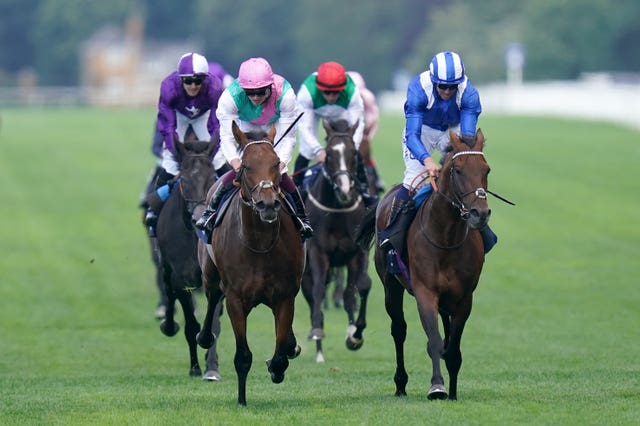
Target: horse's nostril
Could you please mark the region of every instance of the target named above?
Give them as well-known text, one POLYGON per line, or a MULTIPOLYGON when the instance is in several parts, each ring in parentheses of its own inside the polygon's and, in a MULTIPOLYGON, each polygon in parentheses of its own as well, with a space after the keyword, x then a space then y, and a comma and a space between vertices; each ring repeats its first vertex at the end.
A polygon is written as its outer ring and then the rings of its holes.
POLYGON ((266 209, 264 201, 259 201, 255 203, 255 207, 258 211, 262 211, 266 209))

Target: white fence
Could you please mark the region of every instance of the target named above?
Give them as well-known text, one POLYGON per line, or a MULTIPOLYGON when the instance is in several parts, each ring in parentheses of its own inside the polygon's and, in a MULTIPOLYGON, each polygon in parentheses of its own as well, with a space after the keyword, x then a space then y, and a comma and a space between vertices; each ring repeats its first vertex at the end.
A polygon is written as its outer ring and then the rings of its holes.
MULTIPOLYGON (((477 87, 480 94, 484 114, 538 115, 611 121, 640 129, 640 83, 617 83, 604 78, 584 81, 559 81, 514 85, 498 84, 477 87)), ((386 92, 379 95, 380 108, 386 112, 396 112, 402 115, 405 93, 386 92)))

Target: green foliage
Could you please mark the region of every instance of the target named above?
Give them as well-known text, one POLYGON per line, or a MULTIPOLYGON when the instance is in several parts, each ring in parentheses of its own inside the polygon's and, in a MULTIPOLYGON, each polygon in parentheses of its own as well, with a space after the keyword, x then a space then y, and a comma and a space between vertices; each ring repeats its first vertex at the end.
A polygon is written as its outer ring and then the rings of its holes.
MULTIPOLYGON (((149 151, 154 110, 2 110, 0 179, 3 183, 0 228, 2 285, 0 319, 0 424, 286 424, 351 425, 426 424, 635 424, 640 415, 637 325, 640 321, 637 279, 640 274, 640 230, 634 221, 638 205, 636 172, 640 157, 640 132, 604 123, 534 118, 482 116, 479 122, 487 138, 486 157, 491 166, 490 189, 518 203, 514 208, 491 197, 492 226, 501 240, 489 254, 462 342, 464 362, 459 378, 459 402, 426 401, 430 369, 425 347, 426 339, 410 295, 404 300, 408 326, 405 356, 409 378, 407 398, 393 397, 394 354, 380 281, 370 267, 373 281, 363 348, 357 352, 346 351, 343 341, 347 315, 334 307, 325 312, 325 364, 314 363, 314 343, 306 341, 309 309, 299 295, 294 328, 304 352, 292 362, 282 385, 271 384, 264 362, 273 352, 273 322, 270 311, 262 305, 249 316, 249 343, 255 358, 249 375, 246 408, 236 407, 236 380, 233 364, 233 335, 225 314, 220 339, 221 383, 208 383, 188 377, 188 355, 182 332, 170 339, 162 335, 152 315, 156 300, 152 269, 137 202, 153 160, 149 151)), ((400 181, 403 169, 400 141, 403 118, 383 115, 372 152, 388 185, 400 181)), ((204 297, 198 293, 198 318, 204 315, 204 297)))
POLYGON ((5 42, 0 48, 0 85, 10 85, 17 70, 32 67, 37 71, 40 83, 46 85, 70 85, 78 83, 78 55, 83 42, 108 23, 123 28, 128 17, 138 15, 145 19, 145 37, 160 41, 195 40, 203 43, 206 56, 221 63, 235 73, 241 61, 251 56, 264 56, 274 63, 274 68, 296 86, 323 61, 337 60, 362 73, 375 92, 389 88, 394 72, 407 68, 412 74, 422 71, 434 53, 446 49, 461 53, 476 83, 503 80, 505 75, 504 50, 509 43, 520 42, 526 47, 527 57, 524 75, 526 79, 573 78, 585 71, 637 71, 640 65, 640 49, 637 19, 640 13, 640 2, 633 0, 544 0, 532 2, 523 0, 486 0, 480 3, 461 0, 400 0, 393 2, 314 0, 260 2, 256 0, 201 0, 194 2, 176 2, 148 0, 97 2, 82 0, 55 0, 33 1, 0 0, 0 34, 5 42))

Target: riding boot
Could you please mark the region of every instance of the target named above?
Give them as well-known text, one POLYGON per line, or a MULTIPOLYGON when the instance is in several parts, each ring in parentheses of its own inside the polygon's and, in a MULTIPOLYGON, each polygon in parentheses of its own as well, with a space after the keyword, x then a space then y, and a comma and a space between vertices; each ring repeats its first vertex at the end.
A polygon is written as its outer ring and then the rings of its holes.
POLYGON ((394 248, 400 252, 404 244, 406 230, 413 220, 415 213, 415 204, 413 200, 403 200, 395 198, 392 205, 389 222, 386 228, 378 234, 379 247, 385 250, 394 248))
POLYGON ((289 193, 293 200, 295 209, 295 213, 298 219, 298 229, 302 236, 303 240, 310 238, 313 234, 313 230, 310 225, 307 215, 304 203, 298 190, 297 189, 289 193))
POLYGON ((299 154, 295 161, 294 172, 292 178, 296 186, 300 188, 303 183, 305 169, 308 167, 310 160, 299 154))
POLYGON ((490 229, 489 225, 487 225, 479 230, 483 241, 484 249, 485 254, 489 252, 493 247, 497 243, 498 239, 497 235, 490 229))
POLYGON ((211 231, 215 222, 217 214, 217 210, 222 199, 227 192, 230 188, 221 183, 216 189, 210 202, 209 206, 203 213, 202 217, 197 220, 195 224, 195 227, 204 231, 206 230, 211 231))
POLYGON ((368 177, 366 171, 363 160, 359 153, 358 153, 356 157, 356 177, 358 189, 362 197, 367 208, 374 204, 378 201, 377 195, 371 195, 369 191, 368 177))
MULTIPOLYGON (((143 222, 145 225, 151 228, 155 228, 160 211, 171 193, 172 185, 170 182, 175 176, 167 172, 163 169, 158 171, 154 189, 146 195, 144 202, 148 207, 143 222)), ((150 228, 150 233, 153 231, 150 228)))

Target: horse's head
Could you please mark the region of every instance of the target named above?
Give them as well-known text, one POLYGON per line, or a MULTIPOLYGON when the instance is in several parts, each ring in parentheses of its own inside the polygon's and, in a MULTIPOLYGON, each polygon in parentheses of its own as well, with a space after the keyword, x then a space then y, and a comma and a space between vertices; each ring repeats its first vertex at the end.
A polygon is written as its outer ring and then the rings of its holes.
POLYGON ((268 133, 262 132, 242 132, 234 121, 232 127, 233 134, 242 151, 241 166, 236 179, 240 183, 242 200, 253 208, 259 215, 262 221, 271 223, 277 220, 278 212, 281 206, 280 195, 280 183, 281 179, 280 166, 280 160, 274 149, 274 139, 276 130, 273 125, 268 133))
POLYGON ((353 138, 356 129, 358 124, 351 127, 346 120, 339 120, 330 122, 323 120, 323 126, 326 132, 326 156, 323 168, 323 174, 332 184, 337 201, 342 205, 347 205, 352 203, 356 195, 354 188, 357 163, 357 150, 353 138))
POLYGON ((216 145, 216 141, 207 142, 205 141, 189 141, 182 143, 176 143, 176 159, 179 165, 179 188, 186 205, 187 210, 193 220, 201 216, 205 208, 205 199, 209 189, 215 181, 215 170, 212 164, 211 158, 216 145))
POLYGON ((482 130, 478 129, 475 139, 475 143, 471 147, 464 142, 453 132, 449 131, 452 150, 447 154, 438 182, 439 192, 449 199, 452 205, 459 210, 461 217, 466 220, 471 228, 482 228, 488 223, 491 212, 487 202, 487 180, 490 169, 482 151, 485 140, 482 130))

